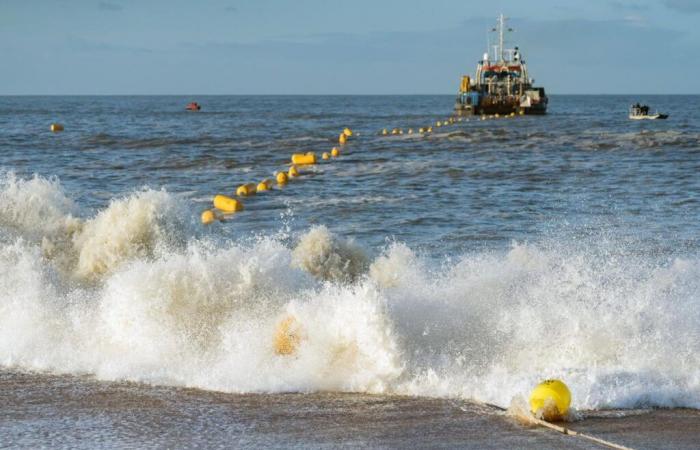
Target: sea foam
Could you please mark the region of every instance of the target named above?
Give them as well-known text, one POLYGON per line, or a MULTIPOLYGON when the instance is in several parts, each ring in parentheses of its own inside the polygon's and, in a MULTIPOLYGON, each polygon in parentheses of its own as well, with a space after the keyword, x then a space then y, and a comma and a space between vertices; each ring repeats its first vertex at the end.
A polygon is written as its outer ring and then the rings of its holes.
POLYGON ((323 227, 308 229, 290 243, 272 235, 232 241, 197 232, 189 223, 189 202, 164 191, 141 190, 113 200, 98 213, 83 218, 57 180, 35 177, 26 181, 7 173, 0 192, 0 364, 6 368, 90 375, 107 380, 128 380, 234 392, 339 391, 455 397, 493 402, 505 406, 544 378, 560 377, 571 387, 575 409, 653 406, 700 407, 700 258, 696 255, 662 261, 628 249, 629 244, 592 238, 584 242, 559 238, 535 243, 515 243, 501 251, 468 253, 447 259, 422 257, 403 243, 393 243, 374 256, 323 227), (277 325, 290 315, 299 325, 299 346, 293 355, 277 355, 272 342, 277 325))

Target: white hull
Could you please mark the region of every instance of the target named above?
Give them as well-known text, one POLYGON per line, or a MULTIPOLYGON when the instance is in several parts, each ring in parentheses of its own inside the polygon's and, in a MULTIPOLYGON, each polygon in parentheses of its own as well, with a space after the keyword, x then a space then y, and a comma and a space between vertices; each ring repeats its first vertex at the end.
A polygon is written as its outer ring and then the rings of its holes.
POLYGON ((667 117, 661 117, 664 115, 656 113, 658 114, 648 115, 629 115, 629 119, 634 120, 651 120, 660 119, 664 119, 667 117))

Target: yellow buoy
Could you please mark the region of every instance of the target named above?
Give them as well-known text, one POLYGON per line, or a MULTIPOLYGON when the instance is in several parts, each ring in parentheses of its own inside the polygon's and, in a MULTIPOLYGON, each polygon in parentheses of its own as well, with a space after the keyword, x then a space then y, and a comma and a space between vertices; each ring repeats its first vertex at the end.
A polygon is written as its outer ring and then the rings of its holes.
POLYGON ((346 127, 345 129, 344 127, 343 134, 344 134, 348 137, 351 137, 353 134, 352 130, 346 127))
POLYGON ((425 131, 425 129, 423 128, 419 128, 419 133, 424 133, 425 131))
POLYGON ((56 123, 52 123, 50 126, 50 131, 55 132, 53 133, 57 132, 64 131, 64 129, 63 125, 56 123))
POLYGON ((256 187, 256 191, 259 192, 264 192, 270 190, 272 186, 272 182, 268 179, 263 179, 256 187))
POLYGON ((206 210, 202 212, 201 216, 201 220, 202 224, 207 225, 212 223, 216 220, 216 216, 212 210, 206 210))
POLYGON ((293 154, 291 160, 293 164, 303 165, 316 164, 316 157, 314 152, 308 152, 304 154, 293 154))
POLYGON ((253 183, 246 183, 248 184, 240 185, 236 190, 236 195, 239 196, 245 196, 254 195, 256 192, 256 185, 253 183))
POLYGON ((335 147, 331 150, 331 156, 336 157, 338 157, 340 154, 339 148, 335 147))
POLYGON ((322 154, 322 158, 323 160, 327 160, 331 157, 330 156, 328 152, 323 152, 322 154))
POLYGON ((289 178, 297 177, 299 176, 299 172, 297 167, 295 165, 291 165, 293 166, 290 166, 288 173, 289 178))
POLYGON ((383 129, 381 134, 384 135, 388 135, 388 131, 387 129, 383 129))
POLYGON ((402 129, 399 129, 399 135, 403 135, 404 133, 402 129))
POLYGON ((437 121, 436 123, 436 127, 441 127, 442 125, 440 121, 437 121))
POLYGON ((219 195, 214 196, 213 203, 214 207, 222 211, 227 212, 238 212, 243 210, 243 206, 242 202, 236 199, 223 195, 219 195))
POLYGON ((519 116, 520 114, 521 116, 525 114, 524 110, 522 110, 519 112, 519 116))
POLYGON ((301 328, 299 323, 293 316, 289 315, 279 322, 276 327, 273 339, 274 350, 276 354, 286 356, 294 354, 297 350, 301 340, 301 328))
POLYGON ((283 185, 287 183, 288 182, 288 178, 287 173, 283 172, 278 172, 276 175, 276 180, 278 184, 279 185, 283 185))
POLYGON ((427 130, 428 133, 431 133, 433 131, 432 128, 433 127, 428 127, 427 130))
POLYGON ((345 144, 347 141, 347 136, 345 134, 341 133, 339 137, 338 143, 339 142, 341 144, 345 144))
POLYGON ((411 128, 408 129, 408 134, 413 134, 413 129, 411 128))
POLYGON ((552 379, 543 381, 534 388, 530 396, 530 405, 532 413, 536 416, 548 421, 553 421, 562 420, 568 413, 571 401, 571 394, 566 384, 559 380, 552 379))

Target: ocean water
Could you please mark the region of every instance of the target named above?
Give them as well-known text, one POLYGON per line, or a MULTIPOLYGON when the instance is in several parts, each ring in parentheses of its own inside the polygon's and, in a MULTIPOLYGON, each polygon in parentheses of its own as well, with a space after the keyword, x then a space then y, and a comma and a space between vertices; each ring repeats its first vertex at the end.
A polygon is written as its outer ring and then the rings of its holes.
POLYGON ((700 408, 700 96, 552 96, 548 116, 466 121, 438 128, 433 125, 451 116, 451 96, 296 97, 248 96, 80 97, 0 97, 0 369, 5 379, 17 377, 41 391, 44 385, 25 373, 115 382, 134 381, 146 386, 184 387, 233 394, 348 393, 489 402, 506 407, 543 378, 562 378, 571 387, 574 408, 581 411, 665 407, 700 408), (282 188, 244 199, 245 211, 206 227, 198 219, 215 194, 232 194, 238 185, 262 180, 285 168, 292 153, 330 151, 345 126, 356 132, 339 157, 302 170, 302 176, 282 188), (668 121, 629 122, 627 105, 640 100, 672 115, 668 121), (283 322, 293 322, 293 353, 275 352, 276 337, 283 322), (183 106, 196 99, 203 111, 188 114, 183 106), (402 127, 404 135, 382 137, 380 130, 402 127), (405 132, 428 125, 435 127, 429 136, 405 132), (54 134, 47 130, 52 122, 63 123, 66 131, 54 134))

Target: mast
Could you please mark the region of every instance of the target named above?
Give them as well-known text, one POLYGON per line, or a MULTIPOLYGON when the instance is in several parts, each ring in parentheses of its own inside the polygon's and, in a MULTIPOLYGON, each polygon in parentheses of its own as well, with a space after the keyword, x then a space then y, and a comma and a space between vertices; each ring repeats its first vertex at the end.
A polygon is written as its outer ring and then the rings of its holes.
POLYGON ((504 25, 505 19, 503 14, 500 14, 498 23, 499 33, 499 52, 498 56, 499 58, 499 62, 503 62, 504 60, 504 25))

